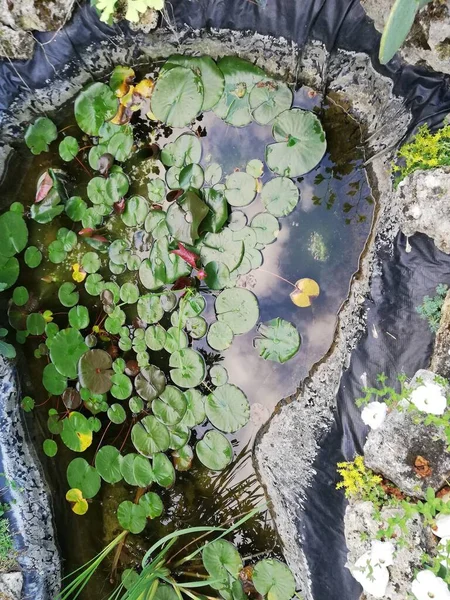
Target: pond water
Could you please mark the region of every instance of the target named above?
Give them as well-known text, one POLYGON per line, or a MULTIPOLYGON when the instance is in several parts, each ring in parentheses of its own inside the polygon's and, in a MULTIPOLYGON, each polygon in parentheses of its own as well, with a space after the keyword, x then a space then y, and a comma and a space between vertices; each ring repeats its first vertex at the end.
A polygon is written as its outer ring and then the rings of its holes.
MULTIPOLYGON (((294 324, 301 336, 301 350, 285 364, 262 360, 253 346, 254 331, 235 337, 233 344, 219 356, 208 346, 205 338, 194 342, 194 347, 209 354, 228 370, 229 381, 245 391, 251 406, 251 420, 242 430, 228 435, 235 452, 235 460, 225 471, 215 474, 196 462, 190 471, 178 473, 175 486, 168 490, 159 490, 165 509, 163 517, 151 522, 143 533, 126 544, 120 565, 126 567, 138 562, 152 541, 177 528, 205 524, 218 525, 232 515, 242 514, 265 499, 255 474, 250 451, 256 432, 271 415, 280 401, 294 394, 314 364, 324 356, 332 344, 338 311, 346 296, 371 226, 374 204, 363 163, 360 128, 339 105, 338 96, 324 99, 304 86, 295 92, 294 106, 317 111, 326 133, 328 149, 320 164, 308 174, 294 180, 300 192, 300 201, 292 213, 279 219, 281 228, 277 240, 263 249, 263 266, 240 278, 239 285, 253 291, 258 298, 261 322, 280 317, 294 324), (289 297, 293 283, 302 278, 313 278, 320 286, 320 294, 309 308, 296 307, 289 297)), ((54 506, 58 538, 66 573, 78 567, 104 547, 120 530, 115 514, 118 503, 135 495, 127 484, 103 485, 99 496, 93 500, 85 517, 75 516, 65 499, 67 465, 75 455, 61 444, 56 460, 41 455, 54 506)), ((161 145, 190 130, 199 133, 203 151, 201 165, 218 162, 226 174, 245 167, 250 159, 264 160, 265 145, 273 141, 271 128, 252 124, 243 128, 232 128, 210 112, 203 114, 190 128, 173 130, 164 128, 154 131, 148 122, 140 122, 137 136, 148 145, 149 138, 161 145)), ((29 207, 34 200, 37 178, 49 167, 65 169, 71 186, 71 195, 84 195, 87 176, 80 162, 63 163, 55 146, 47 153, 34 157, 19 143, 0 186, 0 196, 6 206, 17 200, 29 207)), ((27 418, 31 436, 38 450, 48 436, 46 423, 48 407, 59 407, 59 400, 51 398, 34 383, 41 380, 44 362, 33 360, 33 349, 25 350, 24 373, 24 392, 34 397, 38 406, 27 418)), ((267 552, 280 556, 279 543, 268 514, 264 512, 236 534, 235 540, 244 556, 267 552)), ((58 307, 54 284, 42 281, 42 277, 67 278, 67 264, 43 266, 18 281, 37 296, 39 309, 58 307)), ((146 195, 146 183, 164 167, 152 160, 141 162, 124 163, 124 170, 132 175, 131 192, 146 195)), ((59 227, 68 225, 62 216, 44 227, 30 220, 30 242, 43 249, 53 240, 59 227)), ((111 588, 106 564, 80 599, 106 598, 111 588)), ((133 452, 129 437, 129 424, 111 426, 102 441, 133 452)), ((59 129, 74 125, 71 104, 52 116, 59 129)), ((250 219, 264 208, 259 195, 253 203, 242 209, 250 219)), ((204 316, 208 322, 214 313, 214 297, 206 293, 207 306, 204 316)), ((87 451, 86 460, 92 461, 99 439, 87 451)), ((199 439, 211 425, 197 427, 194 435, 199 439)), ((100 310, 99 300, 86 298, 94 310, 100 310)), ((152 355, 152 362, 163 365, 165 358, 152 355)), ((266 166, 262 183, 272 178, 266 166)), ((86 164, 87 149, 78 156, 86 164)))

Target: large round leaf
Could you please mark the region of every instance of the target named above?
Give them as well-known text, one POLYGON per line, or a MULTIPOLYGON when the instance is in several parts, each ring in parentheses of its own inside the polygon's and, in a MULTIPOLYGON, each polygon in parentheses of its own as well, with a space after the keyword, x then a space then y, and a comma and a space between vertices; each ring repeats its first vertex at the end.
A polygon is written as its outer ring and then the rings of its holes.
POLYGON ((113 374, 112 367, 112 358, 106 351, 99 349, 91 349, 82 356, 78 365, 78 375, 81 386, 89 389, 94 394, 103 394, 107 392, 111 389, 112 383, 111 378, 113 374))
POLYGON ((206 368, 203 356, 193 349, 185 348, 171 354, 169 364, 171 368, 170 375, 174 383, 181 388, 193 388, 198 386, 204 380, 206 373, 206 368))
POLYGON ((158 79, 153 92, 151 100, 151 109, 156 118, 164 123, 173 127, 183 127, 189 124, 201 111, 204 99, 203 92, 203 86, 200 78, 190 69, 176 66, 177 67, 162 71, 158 79))
POLYGON ((135 504, 130 501, 123 501, 119 506, 117 512, 117 517, 120 524, 124 529, 134 534, 142 532, 145 527, 147 520, 145 508, 139 504, 135 504))
POLYGON ((153 459, 153 470, 155 481, 162 487, 169 488, 174 484, 175 480, 175 471, 173 466, 170 460, 164 453, 161 452, 156 454, 153 459))
POLYGON ((194 455, 191 446, 187 445, 187 444, 176 450, 172 454, 175 468, 179 471, 187 471, 191 468, 193 460, 194 455))
POLYGON ((201 248, 201 261, 205 265, 211 262, 217 262, 225 264, 231 272, 238 267, 242 260, 244 252, 244 245, 242 240, 234 241, 232 231, 225 227, 221 232, 216 234, 212 233, 208 233, 204 238, 204 242, 201 248))
POLYGON ((201 424, 205 420, 206 414, 205 415, 204 397, 197 389, 189 389, 184 392, 184 397, 187 403, 186 411, 182 419, 181 424, 191 428, 201 424))
POLYGON ((147 201, 144 197, 136 195, 126 199, 125 210, 121 216, 124 223, 129 227, 142 226, 149 212, 149 206, 147 201))
POLYGON ((74 104, 75 118, 81 130, 92 136, 97 136, 101 127, 105 121, 112 119, 116 113, 118 105, 118 101, 113 92, 106 84, 98 82, 91 84, 80 93, 77 97, 74 104))
POLYGON ((28 240, 28 230, 22 215, 12 210, 0 215, 0 227, 1 253, 2 257, 11 257, 20 252, 25 248, 28 240))
POLYGON ((209 329, 207 337, 207 341, 210 347, 215 350, 219 351, 223 351, 230 347, 232 343, 234 335, 232 329, 225 323, 217 321, 212 323, 209 329))
POLYGON ((121 464, 123 459, 118 449, 113 446, 108 445, 102 447, 97 453, 95 459, 95 468, 102 479, 108 483, 115 484, 122 480, 121 464))
POLYGON ((259 318, 259 310, 257 298, 253 293, 246 289, 240 288, 224 290, 216 299, 215 308, 218 320, 228 325, 235 335, 246 333, 252 329, 256 324, 259 318))
POLYGON ((88 347, 85 343, 83 337, 78 330, 72 328, 69 328, 58 331, 52 338, 50 349, 50 356, 51 360, 60 374, 68 378, 73 379, 77 378, 77 365, 79 360, 84 353, 88 351, 88 347))
POLYGON ((300 347, 300 337, 295 327, 289 322, 278 317, 264 324, 259 324, 257 330, 260 337, 254 339, 254 345, 262 358, 280 363, 284 363, 294 356, 298 351, 300 347))
POLYGON ((43 385, 48 392, 53 395, 60 395, 64 392, 67 387, 67 379, 58 372, 53 363, 50 363, 44 368, 42 377, 43 381, 43 385))
POLYGON ((267 211, 276 217, 282 217, 291 213, 297 205, 299 198, 299 190, 292 180, 285 177, 279 177, 271 180, 264 185, 261 195, 262 201, 267 211))
POLYGON ((252 202, 256 195, 256 179, 244 171, 237 171, 228 176, 225 183, 225 189, 224 193, 227 201, 231 206, 240 207, 246 206, 252 202))
POLYGON ((143 400, 150 402, 159 396, 164 390, 166 386, 166 378, 164 374, 160 369, 153 365, 150 365, 142 369, 135 379, 135 387, 136 391, 143 400))
POLYGON ((33 154, 37 155, 43 152, 47 152, 49 149, 49 144, 58 138, 57 126, 47 117, 40 117, 32 124, 30 124, 25 133, 25 142, 26 144, 33 154))
POLYGON ((181 168, 188 164, 199 163, 202 155, 202 148, 201 143, 198 137, 191 133, 183 133, 175 141, 166 145, 161 153, 161 161, 168 167, 175 166, 181 168))
POLYGON ((18 261, 16 257, 12 257, 8 258, 0 255, 0 292, 5 290, 9 288, 14 285, 17 280, 19 276, 20 270, 20 266, 18 261))
POLYGON ((92 443, 92 438, 93 436, 90 424, 84 415, 78 412, 71 412, 68 418, 63 420, 63 428, 61 432, 61 438, 65 445, 71 450, 75 452, 84 452, 92 443))
POLYGON ((312 170, 322 159, 326 151, 326 143, 325 134, 318 118, 311 112, 300 109, 291 109, 282 113, 276 118, 273 128, 273 135, 277 143, 268 145, 266 149, 266 162, 270 169, 277 174, 289 177, 298 177, 312 170))
POLYGON ((152 401, 152 410, 155 416, 163 423, 167 426, 173 426, 179 423, 182 419, 187 409, 187 403, 181 391, 174 386, 168 385, 160 396, 160 397, 152 401))
POLYGON ((296 587, 294 578, 289 568, 283 563, 275 559, 265 559, 260 561, 255 565, 253 573, 253 584, 258 592, 269 600, 290 600, 294 596, 296 587))
POLYGON ((269 79, 260 82, 252 88, 249 98, 249 103, 253 119, 258 123, 262 125, 266 125, 271 122, 274 118, 282 112, 289 109, 292 104, 293 96, 292 92, 285 83, 269 79))
POLYGON ((150 457, 159 452, 163 452, 167 450, 169 446, 169 433, 166 426, 157 420, 152 414, 145 417, 133 426, 131 433, 131 437, 133 444, 138 452, 144 456, 150 457))
POLYGON ((161 307, 160 296, 155 294, 147 294, 140 297, 137 303, 137 311, 140 318, 146 323, 153 324, 159 322, 162 318, 164 314, 163 308, 161 307))
POLYGON ((166 220, 167 226, 170 233, 176 240, 190 245, 194 244, 199 236, 199 227, 209 211, 207 206, 194 191, 187 191, 182 195, 180 199, 172 203, 167 211, 166 220))
POLYGON ((64 282, 60 287, 58 291, 58 298, 62 305, 69 308, 74 306, 78 303, 79 299, 79 293, 76 289, 76 285, 72 282, 64 282))
POLYGON ((146 517, 151 519, 159 517, 163 511, 163 504, 161 499, 156 493, 152 492, 148 492, 139 499, 139 505, 143 507, 146 513, 146 517))
POLYGON ((229 433, 234 432, 245 426, 250 417, 250 407, 247 399, 245 395, 238 387, 231 384, 226 384, 221 386, 207 396, 205 402, 206 415, 210 422, 219 430, 229 433))
POLYGON ((122 475, 125 481, 130 485, 144 488, 149 486, 154 481, 153 472, 150 462, 146 457, 134 453, 130 453, 124 456, 120 466, 122 475))
POLYGON ((100 489, 101 485, 101 479, 95 468, 89 465, 89 463, 83 458, 79 457, 72 460, 67 469, 67 480, 71 488, 76 488, 81 490, 84 498, 89 499, 94 497, 100 489))
POLYGON ((196 445, 196 453, 200 461, 209 469, 217 471, 222 470, 230 464, 233 458, 233 451, 231 443, 224 435, 217 431, 213 430, 207 432, 203 438, 196 445))
POLYGON ((259 213, 254 216, 251 222, 251 228, 255 230, 258 243, 264 245, 272 243, 276 240, 280 230, 280 227, 277 219, 269 213, 263 212, 264 213, 259 213))

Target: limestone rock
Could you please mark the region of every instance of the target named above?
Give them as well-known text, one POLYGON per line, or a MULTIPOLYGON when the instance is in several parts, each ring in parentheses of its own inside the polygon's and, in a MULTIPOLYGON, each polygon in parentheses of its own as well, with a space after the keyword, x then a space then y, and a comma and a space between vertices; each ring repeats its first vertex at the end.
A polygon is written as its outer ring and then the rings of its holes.
MULTIPOLYGON (((450 476, 450 455, 447 451, 447 441, 444 431, 432 425, 417 424, 414 419, 414 414, 406 410, 392 410, 378 429, 370 431, 364 449, 364 457, 366 466, 393 482, 406 494, 413 497, 424 498, 428 486, 438 490, 443 487, 450 476), (414 467, 418 456, 425 458, 432 470, 431 474, 419 478, 414 467)), ((413 389, 419 385, 416 379, 420 378, 424 382, 434 382, 435 374, 430 371, 419 370, 414 377, 410 384, 413 389)))
POLYGON ((450 291, 448 292, 441 310, 441 315, 440 326, 436 336, 432 359, 431 360, 430 370, 435 372, 445 378, 450 379, 450 291))
MULTIPOLYGON (((405 60, 412 64, 426 65, 438 72, 450 73, 450 11, 448 1, 436 0, 419 11, 409 35, 399 52, 405 60)), ((392 0, 361 0, 362 5, 368 15, 372 19, 377 30, 382 32, 393 4, 392 0)))
POLYGON ((0 574, 0 600, 21 600, 23 583, 23 577, 22 572, 18 571, 16 572, 4 573, 0 574))
MULTIPOLYGON (((390 577, 386 595, 382 597, 386 600, 404 600, 409 597, 411 590, 411 582, 414 576, 414 571, 421 568, 421 557, 424 552, 431 553, 433 544, 431 532, 424 529, 421 518, 417 517, 408 521, 407 526, 407 533, 398 531, 398 537, 390 540, 395 546, 396 539, 402 539, 402 544, 397 546, 394 564, 388 568, 390 577)), ((374 520, 374 506, 372 502, 357 501, 349 503, 344 518, 345 534, 348 551, 347 562, 347 567, 351 568, 361 556, 371 548, 371 541, 375 539, 380 528, 386 528, 388 518, 395 517, 401 513, 401 509, 385 507, 381 508, 381 520, 374 520)), ((374 600, 372 595, 364 595, 365 600, 374 600)))
POLYGON ((135 23, 129 23, 130 28, 135 31, 141 31, 144 33, 148 33, 156 28, 158 23, 159 16, 159 12, 152 9, 148 9, 147 11, 140 16, 139 22, 135 23))

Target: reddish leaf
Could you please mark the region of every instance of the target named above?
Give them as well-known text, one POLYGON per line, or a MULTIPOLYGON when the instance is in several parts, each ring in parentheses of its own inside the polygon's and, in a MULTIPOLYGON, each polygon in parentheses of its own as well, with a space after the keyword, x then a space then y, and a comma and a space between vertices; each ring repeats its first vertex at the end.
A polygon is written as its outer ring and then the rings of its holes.
POLYGON ((116 214, 121 214, 124 212, 125 208, 125 198, 121 198, 119 201, 114 203, 113 207, 116 214))
POLYGON ((184 276, 185 277, 180 277, 173 285, 171 289, 175 291, 177 290, 181 290, 187 288, 196 286, 195 285, 195 281, 193 278, 184 276))
POLYGON ((205 279, 206 279, 207 275, 204 269, 201 269, 197 272, 196 277, 201 281, 205 279))
POLYGON ((187 249, 178 241, 178 250, 173 250, 170 252, 177 255, 188 264, 192 267, 196 268, 198 258, 198 255, 191 251, 187 249))
POLYGON ((166 197, 166 199, 168 202, 172 202, 176 200, 182 196, 184 192, 184 190, 180 189, 176 190, 173 190, 168 193, 166 197))
POLYGON ((125 370, 125 374, 133 377, 137 375, 139 373, 140 369, 138 364, 137 361, 133 360, 129 360, 126 364, 125 370))
POLYGON ((53 180, 47 171, 40 179, 35 199, 35 203, 38 203, 45 199, 53 186, 53 180))
POLYGON ((97 242, 108 243, 108 241, 104 236, 98 235, 92 235, 92 239, 95 240, 99 241, 97 242))
POLYGON ((78 233, 81 237, 92 237, 94 230, 93 228, 83 228, 85 229, 81 229, 78 233))
POLYGON ((106 153, 101 156, 100 157, 98 161, 98 170, 102 175, 106 175, 109 171, 114 162, 114 157, 111 153, 106 153))

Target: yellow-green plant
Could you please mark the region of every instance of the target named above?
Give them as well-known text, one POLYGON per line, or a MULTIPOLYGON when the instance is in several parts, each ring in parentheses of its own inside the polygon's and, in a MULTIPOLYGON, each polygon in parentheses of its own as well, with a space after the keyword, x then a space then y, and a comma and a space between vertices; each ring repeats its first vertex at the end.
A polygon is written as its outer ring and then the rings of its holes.
POLYGON ((356 456, 355 461, 341 462, 337 464, 337 471, 343 480, 336 484, 336 489, 343 489, 347 498, 364 500, 365 501, 372 501, 375 505, 379 505, 382 501, 386 500, 387 497, 381 485, 382 481, 382 477, 366 467, 362 456, 356 456))
MULTIPOLYGON (((161 10, 164 8, 164 0, 126 0, 126 6, 125 19, 126 19, 132 22, 139 22, 141 15, 145 13, 148 9, 161 10)), ((116 0, 91 0, 91 5, 96 8, 99 14, 100 20, 106 23, 111 24, 118 8, 119 4, 125 4, 116 0)))

